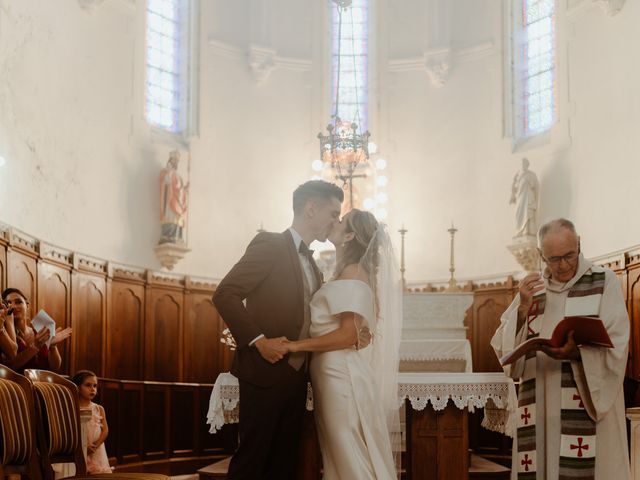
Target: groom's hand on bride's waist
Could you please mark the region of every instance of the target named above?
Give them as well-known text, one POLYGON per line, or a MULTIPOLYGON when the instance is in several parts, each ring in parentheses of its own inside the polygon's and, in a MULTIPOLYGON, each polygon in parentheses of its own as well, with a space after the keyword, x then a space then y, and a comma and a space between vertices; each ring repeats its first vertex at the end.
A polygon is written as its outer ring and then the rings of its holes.
POLYGON ((264 359, 273 364, 281 360, 288 351, 288 349, 285 344, 286 340, 286 337, 270 338, 263 337, 254 342, 254 347, 257 348, 260 354, 264 359))

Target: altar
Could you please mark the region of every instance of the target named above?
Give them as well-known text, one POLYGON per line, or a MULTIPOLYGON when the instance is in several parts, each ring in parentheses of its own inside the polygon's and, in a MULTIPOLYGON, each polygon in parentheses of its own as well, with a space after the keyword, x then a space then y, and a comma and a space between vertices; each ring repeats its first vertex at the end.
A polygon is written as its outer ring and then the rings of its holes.
POLYGON ((400 372, 472 372, 472 354, 464 323, 465 312, 473 303, 473 292, 405 292, 403 299, 403 321, 402 338, 400 346, 400 372))
MULTIPOLYGON (((400 373, 398 389, 398 407, 405 405, 407 432, 405 461, 403 467, 406 471, 406 478, 415 480, 427 478, 441 480, 468 479, 469 456, 468 451, 468 414, 478 408, 484 408, 483 427, 512 436, 516 409, 516 394, 513 380, 500 373, 400 373)), ((211 433, 217 433, 225 424, 238 422, 239 385, 236 377, 228 373, 222 373, 217 378, 211 395, 207 421, 211 433)), ((306 431, 302 450, 305 454, 301 479, 320 479, 320 473, 318 459, 311 458, 318 450, 315 433, 306 431)), ((310 413, 313 409, 313 390, 309 384, 306 408, 310 413)), ((311 421, 308 428, 314 428, 311 421)))

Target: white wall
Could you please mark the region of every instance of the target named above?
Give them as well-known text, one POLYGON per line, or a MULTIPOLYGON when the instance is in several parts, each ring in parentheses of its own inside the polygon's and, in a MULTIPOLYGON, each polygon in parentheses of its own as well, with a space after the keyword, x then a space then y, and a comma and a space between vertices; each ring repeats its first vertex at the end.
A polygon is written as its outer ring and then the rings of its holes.
MULTIPOLYGON (((621 206, 631 204, 640 168, 637 155, 639 65, 633 46, 638 44, 639 4, 629 0, 618 15, 609 17, 590 0, 572 0, 569 12, 561 1, 558 23, 562 64, 559 75, 564 95, 558 111, 563 122, 546 146, 514 153, 504 132, 503 5, 499 0, 380 0, 374 4, 375 53, 372 59, 372 133, 381 155, 389 160, 390 226, 396 231, 404 221, 407 230, 407 279, 412 282, 448 277, 448 232, 452 219, 460 230, 456 238, 458 278, 499 274, 520 269, 505 248, 512 238, 514 209, 508 205, 512 177, 526 155, 542 183, 541 217, 570 216, 577 222, 586 254, 595 256, 640 243, 640 225, 621 206), (425 61, 441 60, 442 50, 451 66, 442 86, 434 86, 424 66, 425 61)), ((0 220, 58 245, 123 263, 159 269, 152 249, 159 237, 157 175, 176 143, 152 134, 142 120, 144 1, 107 0, 87 11, 75 0, 0 0, 0 154, 8 161, 0 170, 0 220)), ((177 268, 178 272, 220 278, 239 256, 262 221, 266 229, 283 230, 290 223, 290 191, 311 175, 309 164, 317 155, 316 135, 328 121, 326 81, 326 7, 316 0, 218 0, 201 2, 198 133, 191 140, 191 199, 189 245, 193 250, 177 268), (247 63, 251 45, 265 48, 275 66, 260 83, 247 63)))

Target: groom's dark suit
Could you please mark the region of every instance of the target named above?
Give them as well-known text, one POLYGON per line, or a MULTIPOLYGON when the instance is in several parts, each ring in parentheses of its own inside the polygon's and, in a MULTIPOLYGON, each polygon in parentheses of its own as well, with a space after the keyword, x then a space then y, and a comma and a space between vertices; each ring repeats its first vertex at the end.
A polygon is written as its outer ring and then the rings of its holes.
MULTIPOLYGON (((268 338, 284 336, 292 340, 299 338, 308 310, 305 300, 305 285, 300 259, 291 232, 288 230, 282 233, 260 233, 252 240, 243 256, 220 283, 213 297, 214 304, 236 340, 237 348, 231 372, 240 380, 240 445, 232 460, 228 479, 294 479, 295 475, 306 396, 306 365, 296 371, 289 363, 287 357, 273 365, 263 359, 256 347, 248 344, 262 334, 268 338)), ((315 263, 310 261, 319 287, 321 278, 315 263)))

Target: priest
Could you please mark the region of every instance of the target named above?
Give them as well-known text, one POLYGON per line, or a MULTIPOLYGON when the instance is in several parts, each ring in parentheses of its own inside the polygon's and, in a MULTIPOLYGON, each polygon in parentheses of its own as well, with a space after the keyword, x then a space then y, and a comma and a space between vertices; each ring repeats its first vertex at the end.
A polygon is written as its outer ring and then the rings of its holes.
POLYGON ((564 479, 629 480, 630 476, 624 406, 623 381, 627 360, 630 325, 619 281, 612 271, 595 265, 584 258, 580 251, 580 242, 574 226, 568 219, 558 219, 543 225, 538 232, 540 254, 546 266, 542 274, 534 273, 524 278, 520 285, 519 293, 501 318, 501 324, 490 342, 499 358, 527 339, 537 337, 550 338, 555 326, 566 316, 594 316, 601 319, 613 343, 613 348, 576 345, 571 331, 563 347, 546 347, 536 352, 531 352, 505 368, 505 373, 515 379, 520 379, 515 429, 512 459, 512 480, 537 479, 564 479))

